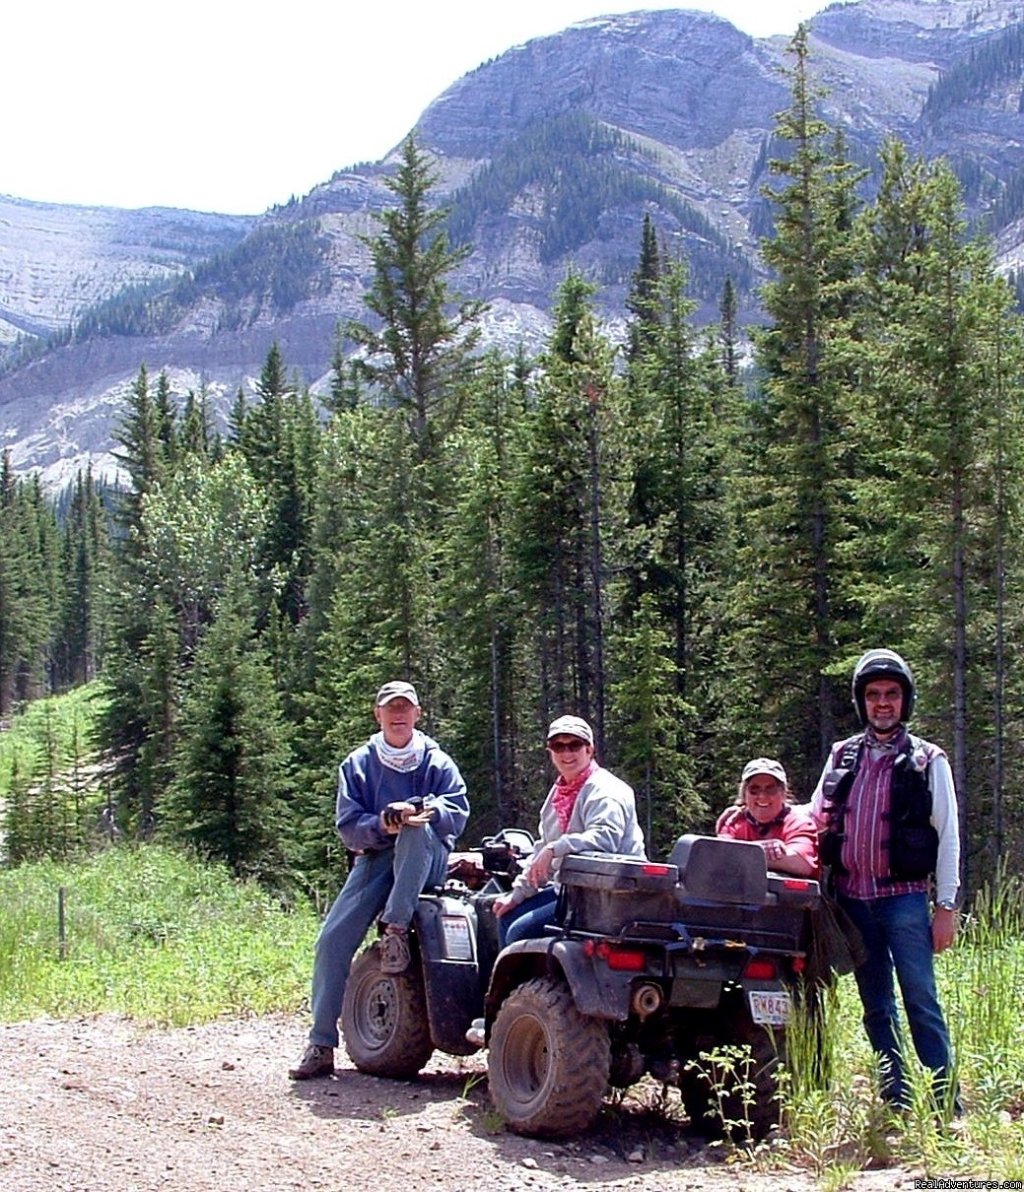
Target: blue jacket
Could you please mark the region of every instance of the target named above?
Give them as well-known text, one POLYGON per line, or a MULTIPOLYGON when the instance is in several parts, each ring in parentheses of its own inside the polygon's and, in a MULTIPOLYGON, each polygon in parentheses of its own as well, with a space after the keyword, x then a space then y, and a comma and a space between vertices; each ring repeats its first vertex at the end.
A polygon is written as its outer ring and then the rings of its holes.
POLYGON ((416 770, 402 773, 383 766, 375 749, 370 741, 349 754, 340 765, 336 809, 336 828, 346 847, 354 851, 377 851, 394 847, 396 837, 383 832, 380 823, 380 814, 389 803, 421 797, 425 807, 435 808, 437 815, 430 825, 449 850, 465 827, 469 814, 466 785, 456 764, 434 740, 424 735, 426 748, 423 759, 416 770))

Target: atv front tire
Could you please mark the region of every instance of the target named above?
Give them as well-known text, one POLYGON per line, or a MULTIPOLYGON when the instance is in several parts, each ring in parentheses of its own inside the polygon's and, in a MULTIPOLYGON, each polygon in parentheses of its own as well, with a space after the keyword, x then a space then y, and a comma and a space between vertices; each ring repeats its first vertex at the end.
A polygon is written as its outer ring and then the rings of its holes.
POLYGON ((371 1075, 401 1079, 412 1078, 426 1065, 433 1051, 427 1015, 423 978, 415 960, 404 973, 388 974, 380 972, 379 947, 375 944, 359 955, 352 965, 343 1000, 341 1029, 348 1054, 358 1070, 371 1075))
POLYGON ((491 1031, 488 1058, 489 1085, 492 1102, 511 1131, 541 1137, 573 1136, 586 1129, 598 1115, 608 1083, 610 1067, 610 1044, 608 1028, 603 1021, 582 1015, 576 1008, 569 988, 561 981, 546 977, 529 980, 509 994, 499 1009, 491 1031))

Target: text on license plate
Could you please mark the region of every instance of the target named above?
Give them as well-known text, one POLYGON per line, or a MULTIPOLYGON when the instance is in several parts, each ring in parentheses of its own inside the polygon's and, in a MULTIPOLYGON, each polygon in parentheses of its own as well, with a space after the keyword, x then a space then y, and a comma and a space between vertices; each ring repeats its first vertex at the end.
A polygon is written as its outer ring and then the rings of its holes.
POLYGON ((754 1022, 761 1025, 780 1026, 788 1022, 791 1010, 791 1002, 790 993, 783 991, 772 991, 750 990, 747 994, 751 1016, 754 1022))

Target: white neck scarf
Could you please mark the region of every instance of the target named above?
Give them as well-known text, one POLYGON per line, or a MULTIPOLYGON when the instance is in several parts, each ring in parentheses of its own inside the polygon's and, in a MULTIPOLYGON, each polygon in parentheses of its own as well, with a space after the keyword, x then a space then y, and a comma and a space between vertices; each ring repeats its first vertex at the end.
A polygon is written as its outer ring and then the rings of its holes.
POLYGON ((392 770, 403 773, 415 770, 420 764, 424 756, 426 748, 424 735, 417 730, 413 730, 412 737, 406 746, 399 748, 389 745, 381 732, 375 733, 370 740, 384 766, 392 770))

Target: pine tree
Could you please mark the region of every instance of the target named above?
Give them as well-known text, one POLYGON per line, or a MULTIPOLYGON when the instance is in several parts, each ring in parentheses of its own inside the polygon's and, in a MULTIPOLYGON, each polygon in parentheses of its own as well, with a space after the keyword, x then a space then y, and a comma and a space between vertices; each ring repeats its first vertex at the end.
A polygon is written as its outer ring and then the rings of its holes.
POLYGON ((695 830, 707 816, 707 805, 697 790, 694 759, 679 748, 680 725, 693 718, 693 711, 676 692, 671 640, 658 614, 652 594, 645 594, 616 641, 611 701, 616 726, 617 756, 623 772, 636 789, 638 811, 644 828, 648 856, 667 854, 675 838, 684 830, 695 830))
POLYGON ((53 688, 53 660, 50 652, 56 617, 59 557, 58 536, 53 509, 44 500, 37 476, 28 481, 15 479, 8 452, 4 453, 0 480, 0 715, 8 713, 16 703, 39 696, 53 688))
POLYGON ((420 460, 429 458, 434 443, 440 441, 459 421, 463 386, 480 333, 479 322, 485 304, 460 297, 450 289, 450 276, 469 253, 468 246, 452 248, 444 231, 447 209, 429 206, 429 195, 438 178, 412 135, 403 144, 399 170, 387 183, 398 203, 380 215, 381 232, 365 240, 373 259, 374 279, 364 301, 378 321, 378 326, 352 321, 345 330, 360 350, 361 371, 367 383, 403 411, 420 460))
POLYGON ((540 752, 534 748, 535 728, 528 716, 530 683, 524 676, 522 641, 528 637, 515 584, 510 550, 514 516, 514 479, 529 399, 516 364, 492 352, 486 358, 467 398, 467 426, 448 441, 452 465, 459 468, 460 484, 450 510, 439 564, 440 652, 446 663, 442 677, 443 736, 474 793, 474 819, 479 831, 492 831, 504 825, 530 822, 536 813, 534 779, 539 779, 540 752), (523 738, 530 744, 523 752, 517 747, 523 738))
POLYGON ((627 360, 631 362, 649 348, 652 337, 656 335, 659 324, 657 292, 662 271, 662 264, 654 224, 649 213, 645 213, 643 226, 640 259, 632 280, 630 290, 626 300, 626 307, 631 316, 628 329, 627 360))
POLYGON ((746 535, 739 562, 741 572, 733 610, 737 631, 731 650, 736 699, 731 722, 738 741, 760 735, 767 711, 777 737, 792 751, 797 786, 811 782, 836 733, 836 714, 848 703, 831 672, 854 630, 833 591, 846 529, 848 456, 854 445, 848 430, 849 411, 855 402, 855 384, 846 347, 855 308, 856 267, 853 231, 855 175, 814 108, 820 95, 809 73, 807 31, 803 25, 789 47, 794 55, 791 104, 779 117, 778 134, 792 153, 769 163, 783 185, 766 193, 776 206, 776 237, 763 243, 763 256, 775 275, 763 291, 770 324, 757 336, 757 356, 764 375, 764 396, 753 413, 752 441, 747 470, 737 483, 746 535), (764 675, 772 676, 767 698, 760 688, 764 675))
POLYGON ((910 161, 901 146, 890 145, 884 155, 886 169, 876 208, 867 217, 872 331, 875 345, 857 432, 869 449, 870 470, 859 490, 867 497, 857 555, 862 580, 856 592, 868 625, 916 662, 921 690, 921 723, 949 746, 964 830, 972 847, 964 852, 965 879, 970 881, 971 859, 988 845, 990 816, 999 797, 991 789, 993 766, 991 733, 976 722, 998 699, 991 676, 1006 639, 997 636, 997 593, 1008 561, 997 553, 1008 541, 998 519, 1019 497, 1022 476, 1018 452, 1002 453, 1007 409, 1019 401, 1020 325, 1010 319, 1011 293, 995 273, 990 247, 968 238, 958 184, 947 165, 910 161))
POLYGON ((183 453, 195 455, 204 458, 215 458, 218 453, 218 439, 210 409, 208 392, 204 383, 197 392, 190 389, 187 393, 181 420, 180 448, 183 453))
POLYGON ((62 551, 62 585, 59 622, 59 640, 54 650, 60 682, 66 687, 91 681, 98 673, 102 658, 107 588, 109 580, 109 550, 105 520, 90 469, 77 475, 63 532, 62 551))
POLYGON ((233 589, 224 597, 217 615, 199 646, 187 695, 182 705, 180 733, 173 757, 174 779, 163 807, 162 831, 193 846, 202 856, 225 862, 240 877, 253 878, 282 891, 291 883, 290 862, 293 834, 289 803, 292 795, 290 745, 270 666, 251 629, 252 613, 233 589))
POLYGON ((623 413, 620 386, 612 371, 612 349, 599 333, 590 301, 594 287, 577 274, 570 274, 560 287, 553 328, 537 388, 536 406, 527 432, 517 500, 516 554, 519 586, 534 627, 539 668, 538 721, 570 709, 594 722, 596 740, 604 750, 605 671, 603 656, 608 617, 605 540, 611 518, 621 512, 621 501, 611 478, 622 474, 607 466, 608 455, 616 449, 616 439, 606 431, 619 425, 623 413))
POLYGON ((719 311, 720 315, 719 334, 721 349, 722 368, 730 384, 736 385, 739 374, 739 333, 737 323, 737 298, 731 277, 725 277, 719 311))
POLYGON ((715 686, 721 667, 727 519, 724 492, 724 461, 731 415, 719 396, 725 380, 713 352, 700 346, 691 320, 697 303, 687 297, 687 271, 684 261, 669 262, 651 296, 652 326, 642 349, 630 363, 628 375, 631 409, 628 429, 630 481, 628 550, 619 566, 627 584, 619 624, 628 641, 658 639, 667 647, 671 673, 669 693, 678 701, 673 745, 687 761, 678 799, 697 807, 693 784, 704 779, 699 762, 706 739, 714 736, 717 714, 715 686), (641 603, 657 618, 657 627, 636 626, 641 603), (699 727, 693 709, 701 707, 699 727))

